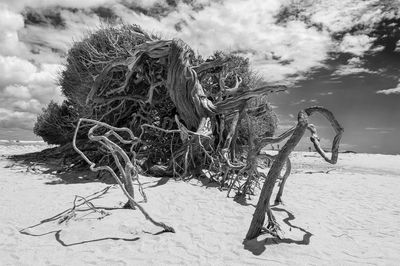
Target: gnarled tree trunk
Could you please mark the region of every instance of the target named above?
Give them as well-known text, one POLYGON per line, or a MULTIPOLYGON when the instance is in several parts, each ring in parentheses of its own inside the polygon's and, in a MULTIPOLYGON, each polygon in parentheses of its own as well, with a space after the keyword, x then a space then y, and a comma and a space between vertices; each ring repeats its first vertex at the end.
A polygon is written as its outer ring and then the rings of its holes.
POLYGON ((277 180, 288 157, 297 145, 307 129, 311 131, 312 135, 311 139, 318 153, 328 162, 334 164, 337 162, 339 148, 339 144, 343 131, 343 129, 330 111, 322 107, 311 107, 299 112, 298 117, 298 123, 288 141, 279 152, 273 163, 271 168, 263 185, 257 205, 248 231, 246 235, 246 239, 252 239, 261 234, 265 219, 265 213, 267 214, 268 220, 267 229, 271 234, 276 235, 279 230, 279 226, 272 213, 270 206, 270 201, 273 189, 277 180), (314 126, 308 123, 308 116, 316 112, 318 112, 325 116, 330 122, 336 132, 336 135, 333 141, 331 158, 329 159, 323 150, 320 146, 319 140, 314 126))

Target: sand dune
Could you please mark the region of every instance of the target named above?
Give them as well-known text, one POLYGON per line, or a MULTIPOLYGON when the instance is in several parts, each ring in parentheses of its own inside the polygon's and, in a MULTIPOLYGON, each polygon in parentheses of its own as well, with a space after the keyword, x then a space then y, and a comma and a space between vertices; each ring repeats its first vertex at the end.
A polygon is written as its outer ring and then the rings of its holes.
MULTIPOLYGON (((153 226, 137 211, 121 209, 107 210, 110 214, 102 219, 99 213, 81 212, 67 223, 48 222, 20 233, 19 230, 37 223, 71 207, 75 195, 87 196, 108 186, 99 182, 87 182, 84 177, 71 179, 37 169, 26 172, 26 166, 15 165, 2 156, 0 165, 0 265, 212 265, 400 265, 400 232, 400 156, 361 154, 341 154, 337 165, 333 166, 325 163, 313 153, 294 153, 293 158, 293 173, 288 181, 283 200, 285 205, 274 206, 274 212, 285 236, 280 240, 264 235, 243 244, 243 239, 247 231, 258 197, 240 203, 235 201, 206 180, 193 180, 189 182, 176 181, 164 178, 142 178, 149 201, 143 205, 153 217, 175 227, 176 233, 160 233, 160 228, 153 226)), ((102 198, 92 201, 97 206, 120 207, 125 198, 117 187, 110 189, 102 198)), ((38 146, 0 146, 0 154, 31 152, 38 146)))

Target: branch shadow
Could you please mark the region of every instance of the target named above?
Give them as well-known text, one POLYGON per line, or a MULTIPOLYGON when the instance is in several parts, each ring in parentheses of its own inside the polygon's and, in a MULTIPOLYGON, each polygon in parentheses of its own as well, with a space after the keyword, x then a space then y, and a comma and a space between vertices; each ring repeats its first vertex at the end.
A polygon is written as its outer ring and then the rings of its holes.
POLYGON ((296 240, 289 238, 281 238, 272 236, 261 240, 257 240, 257 238, 250 240, 243 240, 244 249, 250 251, 254 255, 260 255, 266 250, 266 246, 275 245, 285 243, 283 244, 310 245, 310 241, 312 233, 301 227, 295 225, 290 222, 295 220, 295 216, 290 212, 285 209, 274 206, 274 207, 270 208, 275 211, 284 212, 289 216, 282 221, 291 228, 297 229, 304 233, 304 234, 301 240, 296 240))
MULTIPOLYGON (((47 175, 52 178, 44 183, 48 185, 69 184, 79 184, 86 183, 99 182, 107 184, 115 184, 116 182, 109 176, 105 174, 101 175, 97 173, 90 171, 88 167, 82 167, 75 169, 69 169, 64 164, 62 159, 58 158, 53 158, 49 157, 45 158, 39 157, 37 158, 30 154, 25 154, 19 155, 8 156, 7 159, 13 162, 13 167, 17 166, 20 168, 25 168, 24 172, 35 174, 43 175, 47 175)), ((39 154, 37 153, 31 153, 34 154, 39 154)))
POLYGON ((201 183, 203 187, 210 188, 216 188, 220 187, 220 184, 216 181, 215 180, 204 175, 200 175, 200 176, 194 178, 201 183))
MULTIPOLYGON (((78 184, 98 182, 110 185, 117 183, 112 176, 106 171, 95 172, 91 171, 87 165, 83 165, 77 168, 69 169, 64 163, 62 158, 43 157, 43 155, 39 156, 40 152, 8 156, 7 159, 13 162, 12 167, 16 166, 22 169, 23 172, 28 172, 33 174, 46 175, 51 179, 43 183, 48 185, 71 184, 78 184)), ((157 183, 148 187, 150 188, 166 184, 171 177, 164 175, 157 183)), ((148 176, 158 177, 157 175, 153 175, 148 172, 148 176)))
MULTIPOLYGON (((74 204, 74 207, 65 210, 55 215, 48 218, 44 219, 37 223, 19 230, 19 233, 30 236, 39 237, 47 235, 54 233, 55 238, 57 242, 66 247, 101 241, 110 240, 136 241, 140 239, 139 237, 130 238, 108 237, 90 240, 67 244, 61 239, 61 235, 62 229, 49 231, 49 232, 34 234, 30 230, 51 222, 60 224, 64 222, 65 219, 63 219, 68 213, 72 211, 79 212, 91 211, 91 208, 84 208, 80 209, 76 208, 85 204, 78 202, 78 206, 74 204)), ((100 198, 107 193, 111 186, 109 186, 104 189, 100 191, 94 193, 86 197, 88 202, 100 198)), ((97 209, 112 211, 113 210, 124 210, 120 207, 112 207, 96 206, 97 209)), ((105 218, 108 214, 107 215, 95 218, 92 218, 97 220, 105 218)), ((82 218, 81 216, 80 220, 92 219, 90 218, 82 218)), ((163 232, 159 232, 155 234, 159 234, 163 232)))
MULTIPOLYGON (((136 241, 140 239, 139 237, 130 238, 110 237, 106 237, 97 239, 87 240, 79 242, 71 243, 67 243, 61 239, 61 235, 62 229, 58 230, 53 230, 48 232, 37 234, 32 233, 28 231, 27 230, 35 228, 46 223, 54 221, 54 217, 55 217, 59 216, 58 215, 45 219, 34 225, 25 228, 18 231, 22 234, 35 237, 39 237, 51 234, 55 233, 54 234, 54 236, 57 242, 61 244, 62 246, 67 247, 85 244, 95 242, 103 241, 108 240, 112 240, 117 241, 115 240, 130 241, 136 241)), ((122 209, 120 208, 108 208, 107 209, 111 210, 118 209, 122 209)), ((162 233, 164 232, 158 232, 153 235, 157 235, 162 233)))
POLYGON ((284 212, 289 216, 283 220, 285 224, 287 224, 289 227, 297 229, 304 233, 302 240, 294 240, 286 238, 281 239, 277 238, 275 238, 271 241, 275 243, 267 243, 267 245, 277 244, 282 243, 292 244, 303 245, 309 245, 311 237, 312 237, 312 233, 301 227, 294 225, 289 221, 291 221, 295 220, 295 216, 290 212, 285 209, 281 208, 273 207, 272 210, 277 211, 284 212))
POLYGON ((190 177, 184 179, 182 180, 193 186, 209 188, 219 188, 220 186, 220 184, 215 180, 206 176, 207 175, 201 174, 197 174, 199 175, 194 175, 190 177), (192 181, 197 181, 195 182, 190 182, 192 181))
POLYGON ((148 188, 153 188, 159 186, 161 186, 167 183, 171 178, 169 177, 162 177, 161 179, 160 177, 160 181, 159 179, 156 184, 146 187, 148 188))
POLYGON ((252 206, 256 208, 256 205, 251 203, 248 203, 247 200, 247 195, 243 194, 236 194, 233 199, 235 202, 243 206, 252 206))
POLYGON ((108 240, 112 240, 116 241, 119 240, 132 242, 137 241, 141 238, 137 237, 131 238, 127 238, 112 237, 98 238, 100 239, 87 240, 79 242, 72 243, 68 244, 63 241, 60 236, 60 234, 62 230, 58 230, 57 232, 56 230, 55 237, 56 241, 62 245, 62 246, 67 247, 85 244, 90 243, 103 241, 108 240))
POLYGON ((115 241, 120 240, 125 241, 129 241, 134 242, 132 241, 137 241, 141 238, 137 237, 131 238, 108 237, 102 238, 97 239, 87 240, 79 242, 71 243, 68 244, 64 242, 61 238, 61 234, 62 230, 55 230, 40 234, 33 234, 22 230, 24 230, 25 229, 18 231, 22 234, 31 236, 38 237, 51 234, 54 233, 55 238, 57 242, 61 244, 62 246, 67 247, 85 244, 90 243, 103 241, 108 240, 113 240, 115 241))
POLYGON ((55 167, 48 170, 40 172, 43 174, 49 174, 54 175, 55 179, 44 183, 48 185, 69 184, 77 184, 86 183, 99 182, 107 184, 116 184, 116 182, 110 178, 106 177, 107 178, 99 178, 97 173, 91 172, 93 171, 83 169, 81 170, 72 170, 65 172, 59 170, 61 169, 55 167))

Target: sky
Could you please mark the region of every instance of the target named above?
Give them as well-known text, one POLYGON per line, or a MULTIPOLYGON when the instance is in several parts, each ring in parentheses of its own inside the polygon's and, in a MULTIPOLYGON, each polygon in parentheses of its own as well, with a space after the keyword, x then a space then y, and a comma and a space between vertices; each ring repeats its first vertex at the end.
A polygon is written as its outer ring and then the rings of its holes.
MULTIPOLYGON (((320 105, 332 111, 345 129, 340 149, 361 152, 391 154, 400 154, 400 60, 400 0, 220 0, 215 1, 203 0, 136 0, 58 0, 0 0, 0 139, 15 139, 26 140, 39 139, 31 132, 38 113, 52 100, 60 103, 63 99, 57 79, 62 70, 69 49, 74 41, 82 39, 89 32, 107 24, 138 24, 144 29, 165 39, 180 38, 205 58, 217 50, 232 52, 249 58, 253 69, 268 82, 288 85, 287 92, 269 96, 270 100, 279 118, 279 132, 296 124, 297 113, 306 107, 320 105)), ((327 121, 317 116, 310 119, 317 126, 322 145, 328 149, 334 134, 327 121)), ((307 150, 311 143, 305 137, 298 148, 307 150)))

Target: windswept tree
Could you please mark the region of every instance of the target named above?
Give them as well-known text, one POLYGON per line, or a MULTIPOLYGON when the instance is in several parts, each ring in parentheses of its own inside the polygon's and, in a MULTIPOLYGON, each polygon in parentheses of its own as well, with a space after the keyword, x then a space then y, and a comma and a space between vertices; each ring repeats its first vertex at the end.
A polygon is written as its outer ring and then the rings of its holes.
MULTIPOLYGON (((66 144, 60 149, 69 154, 74 165, 80 165, 77 160, 88 163, 92 171, 105 171, 111 174, 120 185, 128 200, 127 205, 133 208, 138 207, 148 219, 170 231, 170 227, 152 220, 134 200, 133 181, 138 181, 138 172, 167 175, 179 178, 187 178, 195 176, 205 176, 217 182, 229 192, 234 189, 238 195, 252 194, 256 186, 264 182, 256 212, 246 238, 251 239, 260 233, 267 212, 268 220, 267 228, 274 235, 279 228, 272 214, 269 203, 273 188, 285 164, 290 170, 289 156, 307 129, 312 133, 312 140, 317 150, 328 162, 336 163, 342 128, 330 112, 322 107, 309 108, 300 112, 297 126, 278 137, 273 136, 277 123, 277 119, 267 100, 269 94, 284 91, 287 87, 277 84, 268 84, 252 72, 247 59, 231 53, 216 52, 213 56, 205 60, 194 53, 188 45, 179 39, 163 40, 148 34, 135 25, 101 29, 73 45, 68 54, 66 68, 61 77, 62 91, 67 100, 60 106, 51 104, 38 119, 35 132, 50 143, 66 144), (332 159, 328 158, 320 147, 315 127, 307 123, 307 116, 319 111, 329 119, 337 132, 333 145, 332 159), (264 155, 261 151, 266 145, 286 139, 290 139, 276 156, 264 155), (259 171, 259 159, 273 161, 268 176, 259 171), (53 124, 62 137, 50 133, 53 124), (76 128, 70 126, 71 120, 77 124, 76 128), (78 153, 70 153, 73 148, 78 153), (64 142, 73 141, 72 145, 64 142)), ((288 177, 286 172, 281 188, 288 177)))
MULTIPOLYGON (((68 53, 66 67, 61 74, 60 84, 66 101, 60 106, 52 102, 38 118, 35 128, 35 133, 51 144, 63 145, 72 141, 74 127, 69 125, 78 123, 78 117, 93 119, 117 127, 128 127, 136 136, 141 135, 141 143, 134 148, 140 164, 145 171, 149 171, 156 164, 168 165, 171 174, 180 174, 186 170, 172 171, 171 156, 177 153, 178 147, 182 147, 182 141, 179 134, 169 133, 164 130, 178 130, 180 125, 194 132, 204 130, 204 121, 208 116, 214 130, 209 133, 215 143, 219 141, 219 147, 210 141, 210 149, 223 148, 225 138, 229 135, 229 144, 226 148, 234 147, 238 152, 249 140, 248 121, 244 117, 245 110, 261 134, 273 135, 277 124, 277 119, 265 96, 257 98, 264 81, 251 70, 249 60, 232 53, 228 54, 218 51, 206 60, 195 54, 189 46, 179 40, 161 40, 155 36, 149 35, 133 24, 120 27, 103 28, 75 43, 68 53), (235 128, 228 128, 232 123, 235 128)), ((110 156, 100 152, 93 159, 109 164, 114 164, 110 156)), ((87 140, 87 127, 81 130, 78 139, 87 140)), ((276 88, 267 89, 260 94, 266 95, 276 88)), ((179 162, 176 166, 185 168, 179 162)))

